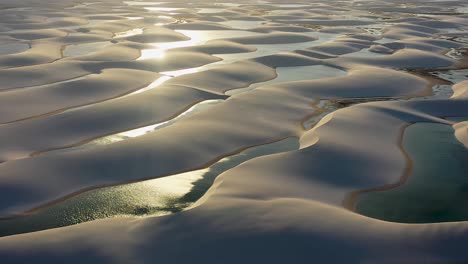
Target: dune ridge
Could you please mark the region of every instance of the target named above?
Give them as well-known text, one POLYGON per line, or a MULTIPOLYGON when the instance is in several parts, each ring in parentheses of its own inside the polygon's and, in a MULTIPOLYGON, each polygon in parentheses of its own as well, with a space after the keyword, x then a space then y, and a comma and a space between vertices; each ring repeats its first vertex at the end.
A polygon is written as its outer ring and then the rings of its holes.
MULTIPOLYGON (((408 224, 369 217, 359 212, 359 203, 364 195, 399 190, 410 181, 415 168, 424 166, 404 146, 406 130, 415 124, 426 123, 445 128, 461 150, 468 147, 467 38, 468 23, 467 4, 463 1, 338 1, 285 2, 280 0, 227 2, 185 1, 156 2, 111 0, 83 1, 3 0, 0 6, 0 230, 16 219, 28 226, 24 234, 9 233, 0 239, 0 263, 46 262, 51 263, 150 263, 156 261, 164 263, 266 263, 462 263, 468 260, 464 246, 468 240, 468 221, 408 224), (174 194, 199 195, 179 208, 164 208, 151 211, 145 201, 139 201, 124 210, 128 215, 109 214, 91 218, 67 219, 67 223, 37 228, 28 220, 52 206, 64 204, 89 192, 121 188, 211 168, 239 157, 239 162, 215 175, 203 190, 197 190, 197 180, 174 182, 174 194), (284 141, 291 143, 258 155, 245 154, 284 141)), ((451 162, 466 161, 465 151, 458 151, 456 156, 446 153, 451 162)), ((155 204, 164 204, 172 192, 169 188, 164 197, 154 197, 155 204)), ((139 197, 138 190, 128 196, 139 197)))

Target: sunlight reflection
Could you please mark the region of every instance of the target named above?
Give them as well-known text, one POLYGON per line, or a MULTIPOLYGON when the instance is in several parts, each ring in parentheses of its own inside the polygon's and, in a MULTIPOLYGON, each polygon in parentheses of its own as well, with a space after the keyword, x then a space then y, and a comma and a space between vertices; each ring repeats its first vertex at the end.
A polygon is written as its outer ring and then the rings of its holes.
POLYGON ((118 136, 123 137, 138 137, 153 131, 159 128, 165 127, 176 122, 181 119, 195 113, 206 109, 223 101, 224 100, 207 100, 202 102, 201 102, 193 106, 173 119, 172 119, 168 121, 157 124, 136 129, 128 131, 121 133, 118 134, 118 136))
POLYGON ((142 50, 140 58, 137 60, 150 59, 159 59, 164 58, 165 51, 172 49, 191 46, 202 44, 206 40, 206 36, 200 32, 194 31, 178 31, 181 33, 191 38, 190 40, 182 41, 168 42, 154 43, 149 45, 156 47, 154 49, 150 49, 142 50))
POLYGON ((140 20, 144 19, 144 17, 125 17, 129 20, 140 20))
POLYGON ((170 76, 175 77, 183 75, 195 73, 200 71, 202 67, 194 67, 196 68, 191 68, 179 70, 173 71, 162 72, 162 74, 170 76))
POLYGON ((137 60, 152 59, 159 59, 164 58, 163 53, 168 50, 178 48, 188 47, 192 46, 201 45, 207 42, 212 40, 228 38, 233 37, 239 37, 257 35, 261 34, 261 33, 233 30, 174 30, 177 32, 181 33, 190 38, 190 40, 182 41, 167 42, 155 43, 149 44, 156 48, 152 49, 146 49, 141 51, 141 56, 137 60))
POLYGON ((166 11, 168 12, 178 10, 182 8, 176 8, 160 7, 145 7, 144 9, 151 11, 166 11))
POLYGON ((155 5, 159 5, 167 3, 165 2, 160 2, 138 1, 123 1, 123 3, 132 6, 138 6, 155 5))
POLYGON ((141 93, 151 89, 155 88, 159 86, 168 80, 172 78, 172 76, 162 76, 150 84, 146 87, 136 91, 128 95, 131 95, 141 93))
POLYGON ((27 217, 0 222, 0 235, 17 234, 70 225, 102 218, 126 216, 160 216, 182 211, 189 208, 207 192, 217 177, 242 163, 257 157, 299 149, 299 142, 297 138, 289 138, 277 142, 250 148, 238 154, 223 158, 207 168, 170 175, 165 177, 138 182, 96 189, 82 193, 53 205, 27 217))
POLYGON ((139 59, 138 57, 138 60, 149 59, 161 59, 165 57, 166 51, 167 50, 161 49, 147 49, 141 51, 141 55, 139 59))
POLYGON ((181 197, 187 193, 192 189, 194 185, 193 183, 202 178, 209 170, 209 168, 205 169, 178 174, 171 177, 167 177, 141 182, 146 187, 151 191, 157 189, 161 193, 160 197, 168 196, 169 197, 181 197))
POLYGON ((149 45, 156 47, 153 49, 149 49, 141 50, 141 56, 137 59, 139 60, 150 59, 160 59, 164 58, 166 51, 170 49, 192 46, 196 45, 201 43, 196 39, 190 39, 192 40, 182 41, 170 42, 154 43, 149 45))
MULTIPOLYGON (((170 120, 156 124, 143 127, 119 133, 94 140, 77 148, 81 148, 94 145, 105 145, 114 143, 128 139, 138 137, 154 131, 171 125, 175 123, 183 118, 190 116, 196 113, 209 108, 224 101, 225 100, 205 100, 191 107, 176 117, 170 120)), ((68 149, 73 150, 74 148, 68 149)))

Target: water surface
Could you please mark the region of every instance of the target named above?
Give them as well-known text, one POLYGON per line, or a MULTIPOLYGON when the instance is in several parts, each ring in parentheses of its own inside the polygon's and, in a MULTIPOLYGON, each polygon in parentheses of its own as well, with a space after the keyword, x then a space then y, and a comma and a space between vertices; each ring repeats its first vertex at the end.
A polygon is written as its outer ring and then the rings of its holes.
POLYGON ((218 175, 246 161, 257 157, 299 149, 299 141, 295 138, 289 138, 280 141, 248 149, 238 154, 224 158, 205 169, 187 172, 161 178, 134 183, 102 188, 85 192, 41 210, 29 216, 5 220, 0 220, 0 236, 29 232, 76 224, 97 219, 121 216, 134 216, 163 215, 178 212, 187 208, 203 196, 211 186, 218 175))
POLYGON ((310 80, 343 76, 347 74, 346 71, 336 68, 323 65, 315 65, 311 66, 285 67, 280 67, 276 68, 277 76, 276 78, 265 82, 255 83, 249 86, 249 87, 231 90, 226 92, 226 95, 232 95, 251 90, 261 86, 271 85, 277 83, 296 81, 305 80, 310 80))
POLYGON ((366 193, 361 195, 356 208, 357 212, 367 216, 388 221, 408 223, 425 223, 459 221, 468 221, 468 209, 466 205, 468 201, 468 150, 455 137, 453 128, 447 125, 431 123, 416 123, 406 129, 404 135, 403 146, 412 160, 412 168, 406 182, 401 186, 387 190, 366 193))

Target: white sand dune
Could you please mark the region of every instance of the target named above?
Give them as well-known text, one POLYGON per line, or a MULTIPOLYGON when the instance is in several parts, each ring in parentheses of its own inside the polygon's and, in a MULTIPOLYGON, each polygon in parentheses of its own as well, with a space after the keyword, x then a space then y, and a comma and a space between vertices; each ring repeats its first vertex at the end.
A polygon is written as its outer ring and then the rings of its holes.
POLYGON ((189 40, 190 38, 182 34, 172 30, 162 27, 150 27, 152 28, 145 29, 143 34, 134 36, 127 37, 126 39, 130 41, 136 42, 149 43, 170 42, 177 41, 189 40))
POLYGON ((454 124, 455 134, 456 138, 463 144, 466 146, 468 146, 468 122, 462 122, 454 124))
POLYGON ((291 43, 306 42, 316 40, 314 37, 299 33, 294 33, 274 32, 269 34, 258 36, 253 36, 234 38, 227 39, 227 40, 238 43, 243 44, 280 44, 291 43))
POLYGON ((88 106, 37 119, 33 119, 7 124, 1 127, 4 133, 2 138, 5 145, 1 155, 3 160, 15 159, 27 156, 35 152, 50 149, 60 148, 77 144, 101 136, 161 122, 171 118, 190 106, 202 100, 222 98, 222 96, 183 86, 169 86, 149 90, 149 91, 88 106), (15 134, 23 139, 15 143, 7 139, 15 134), (40 135, 41 139, 30 137, 35 134, 40 135), (22 136, 17 133, 22 130, 22 136))
MULTIPOLYGON (((248 261, 259 259, 267 259, 273 262, 285 261, 286 256, 298 262, 304 257, 333 262, 344 259, 357 263, 363 259, 373 261, 382 257, 398 262, 410 259, 422 259, 434 262, 463 260, 467 257, 459 244, 465 237, 466 223, 456 223, 421 225, 405 225, 377 221, 357 215, 341 208, 341 199, 349 191, 396 181, 405 164, 405 160, 395 143, 405 122, 430 121, 448 122, 431 115, 468 114, 465 102, 445 101, 424 101, 409 103, 369 104, 335 112, 330 120, 305 135, 300 151, 262 158, 245 164, 219 177, 213 187, 196 208, 183 213, 165 217, 134 219, 110 219, 66 228, 7 238, 0 241, 1 254, 16 261, 24 261, 41 256, 55 256, 50 260, 57 262, 82 255, 85 250, 87 258, 94 261, 117 262, 135 261, 146 262, 156 258, 164 262, 187 261, 200 254, 202 261, 212 262, 216 260, 209 253, 215 251, 217 256, 224 256, 231 251, 233 246, 249 255, 248 261), (340 255, 319 253, 337 245, 346 250, 340 255), (322 162, 306 167, 299 165, 317 159, 322 162), (310 145, 309 136, 319 137, 318 143, 310 145), (329 177, 335 174, 341 175, 343 169, 347 171, 347 177, 329 177), (354 116, 367 116, 357 124, 354 116), (193 251, 188 244, 198 244, 197 250, 193 251), (430 109, 429 113, 409 109, 430 109), (385 173, 375 177, 375 169, 385 173), (386 148, 385 154, 375 147, 386 148), (176 246, 183 242, 188 246, 181 247, 176 246), (364 173, 362 165, 369 169, 364 173), (359 144, 364 139, 368 144, 359 144), (342 166, 333 166, 338 161, 342 166), (291 243, 299 247, 291 248, 291 243), (29 254, 23 253, 26 248, 29 254)), ((246 259, 244 255, 234 255, 226 261, 232 263, 246 259)))
POLYGON ((267 24, 265 25, 259 26, 252 29, 250 30, 252 31, 264 33, 268 33, 276 31, 293 32, 311 32, 312 30, 310 29, 298 26, 293 26, 285 24, 267 24))
POLYGON ((359 64, 404 69, 434 69, 449 68, 455 65, 456 61, 448 57, 436 53, 412 49, 402 49, 390 55, 379 57, 361 57, 357 56, 355 57, 351 56, 336 59, 334 62, 342 65, 359 64))
POLYGON ((229 41, 223 40, 213 40, 209 41, 202 45, 192 46, 177 48, 172 49, 172 51, 183 51, 200 52, 209 54, 213 55, 214 54, 223 54, 236 53, 253 52, 257 49, 255 47, 251 46, 244 45, 229 41))
POLYGON ((39 43, 41 44, 34 45, 29 49, 21 53, 11 54, 0 56, 0 62, 1 68, 8 68, 26 66, 33 65, 50 63, 61 58, 61 46, 53 43, 39 43))
POLYGON ((366 67, 361 67, 363 66, 348 70, 348 76, 324 80, 298 81, 274 85, 271 87, 265 87, 262 89, 275 90, 279 90, 285 93, 297 93, 304 97, 318 98, 322 99, 337 98, 384 97, 404 97, 427 93, 430 87, 430 83, 423 79, 418 77, 400 72, 387 69, 366 67), (370 74, 374 78, 366 78, 370 74))
POLYGON ((453 86, 454 94, 452 97, 456 99, 460 99, 467 98, 468 96, 468 81, 463 81, 453 86))
MULTIPOLYGON (((78 56, 73 56, 63 59, 66 60, 95 61, 114 61, 118 62, 127 61, 131 61, 137 59, 141 56, 141 49, 146 47, 132 42, 122 42, 118 44, 112 45, 108 42, 104 42, 106 46, 94 52, 92 51, 86 53, 78 56)), ((67 51, 67 49, 64 50, 67 51)))
MULTIPOLYGON (((460 164, 466 161, 464 146, 468 147, 467 3, 463 1, 338 1, 287 2, 281 0, 221 2, 175 0, 167 2, 106 0, 84 1, 2 0, 0 8, 0 263, 297 263, 467 263, 468 220, 457 222, 407 224, 380 220, 363 215, 357 208, 363 194, 395 190, 411 180, 411 170, 426 166, 412 157, 402 144, 407 126, 419 122, 448 125, 463 151, 440 154, 460 164), (159 208, 166 216, 152 215, 142 200, 129 216, 112 213, 95 218, 71 214, 64 225, 53 215, 45 216, 52 222, 31 224, 35 215, 51 207, 60 210, 70 199, 111 186, 135 183, 161 188, 152 179, 168 179, 164 199, 189 188, 187 202, 176 208, 159 208), (292 138, 297 143, 286 151, 272 149, 269 155, 255 155, 219 172, 212 168, 257 147, 292 138), (213 179, 197 178, 191 183, 176 178, 180 173, 199 173, 202 168, 213 175, 213 179), (18 219, 14 231, 5 229, 18 219)), ((452 203, 459 204, 466 200, 466 186, 451 181, 446 184, 456 187, 452 203)), ((140 197, 136 189, 128 197, 140 197)), ((89 196, 111 200, 112 196, 89 196)), ((438 168, 449 166, 441 161, 438 168)))
POLYGON ((190 87, 218 94, 223 94, 229 90, 245 87, 253 83, 262 82, 275 78, 276 76, 274 69, 252 61, 244 61, 225 65, 221 65, 211 69, 177 77, 167 81, 167 84, 172 84, 190 87))
POLYGON ((36 87, 27 89, 16 89, 6 92, 0 94, 0 110, 2 114, 0 121, 2 123, 6 123, 36 116, 43 115, 65 109, 83 105, 90 104, 120 96, 145 86, 149 84, 157 75, 153 73, 143 71, 124 69, 106 69, 100 74, 95 74, 87 75, 74 81, 64 82, 36 87))

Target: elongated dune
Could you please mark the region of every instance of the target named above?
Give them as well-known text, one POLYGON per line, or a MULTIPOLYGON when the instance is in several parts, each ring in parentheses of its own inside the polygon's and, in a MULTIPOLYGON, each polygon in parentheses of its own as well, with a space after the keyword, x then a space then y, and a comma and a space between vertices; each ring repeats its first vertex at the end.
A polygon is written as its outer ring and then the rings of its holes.
POLYGON ((0 263, 388 263, 443 264, 468 262, 468 211, 464 208, 468 199, 468 52, 468 4, 464 1, 411 0, 406 2, 375 0, 351 1, 203 1, 167 1, 107 0, 85 1, 1 0, 0 9, 0 263))

